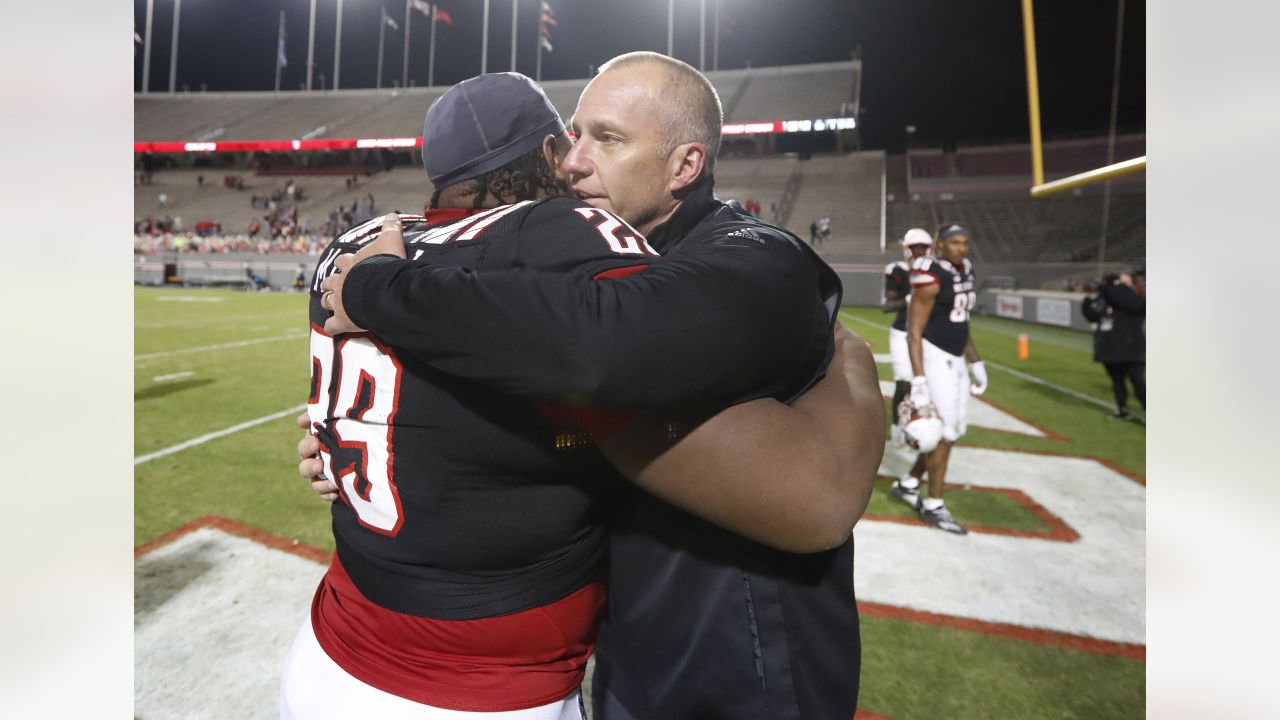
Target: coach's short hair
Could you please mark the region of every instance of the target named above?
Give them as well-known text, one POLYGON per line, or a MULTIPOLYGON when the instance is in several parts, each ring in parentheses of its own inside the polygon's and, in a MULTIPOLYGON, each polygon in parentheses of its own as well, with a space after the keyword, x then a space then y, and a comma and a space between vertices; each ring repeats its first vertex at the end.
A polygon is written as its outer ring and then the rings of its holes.
POLYGON ((678 145, 689 142, 699 142, 705 147, 706 159, 703 175, 708 176, 713 172, 715 160, 720 148, 723 111, 718 93, 706 76, 685 62, 655 52, 639 51, 620 55, 604 63, 599 70, 601 74, 612 69, 648 63, 662 66, 668 77, 657 95, 666 108, 661 112, 663 139, 658 156, 665 159, 678 145))

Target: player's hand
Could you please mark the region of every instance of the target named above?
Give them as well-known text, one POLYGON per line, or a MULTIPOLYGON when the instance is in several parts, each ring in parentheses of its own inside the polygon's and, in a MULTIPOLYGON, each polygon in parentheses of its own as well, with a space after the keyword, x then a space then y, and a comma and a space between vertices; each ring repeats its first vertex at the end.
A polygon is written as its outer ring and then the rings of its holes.
POLYGON ((355 324, 346 313, 342 299, 344 285, 348 270, 356 263, 356 255, 342 255, 334 260, 335 271, 321 283, 321 307, 333 313, 331 317, 326 320, 324 327, 325 332, 332 336, 344 333, 361 331, 362 329, 355 324))
POLYGON ((987 388, 988 384, 988 379, 984 361, 979 361, 969 364, 968 368, 973 378, 970 389, 972 395, 979 396, 983 394, 987 388))
MULTIPOLYGON (((308 432, 298 444, 298 452, 300 459, 298 471, 301 476, 309 481, 313 490, 326 502, 332 503, 338 498, 337 485, 325 477, 323 473, 323 461, 318 457, 319 449, 319 441, 308 432)), ((310 422, 308 414, 304 412, 297 420, 298 425, 305 430, 309 430, 310 422)))
POLYGON ((348 317, 343 304, 343 290, 348 271, 357 263, 373 255, 386 254, 394 255, 403 259, 407 257, 399 215, 389 213, 384 219, 383 227, 377 238, 353 255, 342 255, 334 260, 335 272, 323 281, 321 285, 322 296, 321 307, 334 313, 325 323, 324 328, 329 335, 364 331, 348 317))
POLYGON ((919 409, 927 407, 932 405, 928 385, 925 377, 921 376, 916 376, 911 379, 910 400, 912 408, 919 409))
POLYGON ((354 262, 357 263, 371 256, 381 254, 390 254, 404 259, 408 258, 404 241, 400 216, 394 213, 384 216, 382 229, 376 239, 365 246, 354 255, 354 262))

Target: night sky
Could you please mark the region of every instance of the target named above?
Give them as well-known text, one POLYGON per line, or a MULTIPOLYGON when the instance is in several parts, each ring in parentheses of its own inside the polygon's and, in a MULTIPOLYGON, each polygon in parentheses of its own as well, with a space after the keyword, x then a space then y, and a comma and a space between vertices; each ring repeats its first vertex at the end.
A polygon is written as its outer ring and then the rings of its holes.
MULTIPOLYGON (((1020 3, 1016 0, 722 0, 719 68, 724 69, 845 60, 860 47, 864 65, 861 128, 863 147, 900 151, 905 141, 905 125, 915 124, 917 144, 1026 139, 1028 128, 1020 3)), ((182 9, 177 84, 196 90, 269 90, 273 87, 278 13, 285 10, 288 66, 283 72, 282 89, 297 89, 305 80, 309 0, 187 0, 182 9)), ((1117 1, 1068 2, 1036 2, 1036 32, 1044 138, 1106 132, 1109 123, 1117 1)), ((543 54, 543 80, 587 77, 589 69, 624 51, 666 49, 666 0, 548 0, 558 22, 551 37, 555 52, 543 54)), ((402 77, 404 0, 344 0, 341 88, 347 89, 375 86, 380 4, 402 26, 400 32, 387 29, 384 87, 402 77)), ((436 84, 454 83, 479 73, 483 0, 439 0, 456 23, 437 27, 436 84)), ((1127 0, 1120 89, 1119 129, 1142 132, 1145 126, 1145 4, 1127 0)), ((150 89, 167 91, 174 1, 155 1, 150 89)), ((491 0, 488 70, 510 70, 511 0, 491 0)), ((696 66, 698 61, 698 0, 675 0, 675 56, 696 66)), ((331 86, 337 0, 317 0, 316 71, 331 86)), ((539 0, 519 0, 518 70, 533 76, 539 0)), ((419 86, 427 82, 429 19, 414 11, 409 75, 419 86)), ((707 69, 712 69, 711 30, 715 0, 707 0, 707 69)), ((137 30, 144 34, 146 0, 134 0, 137 30)), ((136 45, 134 90, 141 86, 142 50, 136 45)))

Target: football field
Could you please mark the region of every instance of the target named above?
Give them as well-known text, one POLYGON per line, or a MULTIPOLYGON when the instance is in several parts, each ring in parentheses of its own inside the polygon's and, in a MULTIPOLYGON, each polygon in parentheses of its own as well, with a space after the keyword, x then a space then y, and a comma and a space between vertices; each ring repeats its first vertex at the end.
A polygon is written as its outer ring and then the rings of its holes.
MULTIPOLYGON (((990 388, 980 402, 971 403, 971 427, 953 455, 947 503, 972 534, 958 538, 927 527, 888 495, 888 480, 908 467, 911 458, 888 448, 870 508, 855 530, 857 588, 862 616, 863 654, 860 707, 871 718, 1131 718, 1145 713, 1145 428, 1141 421, 1111 421, 1109 380, 1091 358, 1088 334, 982 316, 973 320, 974 341, 989 366, 990 388), (1030 336, 1030 358, 1017 359, 1017 334, 1030 336)), ((138 717, 166 717, 180 708, 185 717, 273 717, 278 669, 333 545, 326 508, 296 474, 297 415, 304 409, 308 382, 306 295, 139 287, 135 292, 135 664, 138 717), (188 681, 209 688, 208 698, 234 697, 244 706, 230 715, 181 690, 188 681), (249 636, 230 629, 259 627, 249 636)), ((887 316, 876 309, 844 308, 839 318, 879 355, 888 354, 887 316)), ((892 380, 887 364, 879 365, 881 381, 892 380)))

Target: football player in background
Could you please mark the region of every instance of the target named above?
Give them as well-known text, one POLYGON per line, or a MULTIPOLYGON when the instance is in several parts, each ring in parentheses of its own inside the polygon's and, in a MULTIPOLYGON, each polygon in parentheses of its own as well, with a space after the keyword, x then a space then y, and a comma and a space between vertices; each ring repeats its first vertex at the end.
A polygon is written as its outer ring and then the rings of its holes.
POLYGON ((912 228, 905 233, 901 241, 903 248, 904 259, 887 264, 885 270, 883 311, 896 313, 889 332, 889 348, 895 389, 891 404, 892 420, 891 430, 894 444, 900 447, 905 444, 899 424, 899 405, 907 396, 913 374, 907 347, 906 317, 909 297, 911 292, 910 275, 911 262, 930 253, 933 245, 932 235, 928 231, 918 228, 912 228))
MULTIPOLYGON (((527 403, 442 373, 376 337, 322 332, 331 306, 341 307, 341 296, 316 291, 312 298, 313 391, 307 421, 318 433, 299 447, 305 457, 322 448, 321 458, 303 460, 302 474, 340 478, 342 502, 333 508, 338 554, 317 595, 311 629, 304 626, 291 656, 281 698, 286 717, 388 716, 431 717, 436 708, 527 713, 503 717, 578 717, 571 686, 580 680, 602 596, 592 571, 599 556, 598 529, 586 507, 606 479, 585 434, 554 434, 527 403), (561 646, 543 632, 547 618, 568 631, 561 646)), ((657 256, 642 238, 610 213, 568 198, 538 199, 554 192, 547 165, 562 158, 569 142, 541 91, 520 75, 476 77, 450 90, 429 113, 424 157, 437 189, 427 221, 402 231, 394 218, 354 228, 322 255, 313 289, 351 265, 356 252, 407 254, 436 265, 490 271, 521 267, 579 276, 588 282, 611 282, 642 269, 657 256), (535 122, 520 123, 519 94, 536 93, 535 122), (474 129, 454 113, 463 94, 468 106, 505 112, 477 112, 474 129), (474 158, 498 162, 519 150, 529 150, 493 172, 474 158), (513 145, 484 154, 486 144, 514 136, 513 145)), ((861 482, 849 482, 849 469, 869 480, 878 464, 879 396, 866 346, 846 334, 838 340, 831 373, 789 408, 770 398, 746 402, 701 423, 676 444, 666 422, 639 420, 612 434, 610 423, 562 408, 558 411, 592 427, 608 453, 637 483, 670 501, 770 544, 808 551, 845 543, 849 526, 823 529, 828 503, 862 493, 861 482), (862 458, 823 451, 846 443, 851 434, 864 438, 862 458), (801 497, 806 480, 816 480, 809 502, 801 497), (816 458, 833 473, 808 472, 816 458)))
MULTIPOLYGON (((573 119, 576 141, 561 165, 575 194, 594 208, 611 211, 644 235, 663 258, 640 273, 601 284, 539 271, 471 272, 407 262, 398 256, 373 256, 325 282, 335 295, 334 329, 365 328, 456 376, 475 378, 507 393, 578 399, 598 406, 627 409, 724 406, 765 397, 789 401, 822 377, 839 299, 838 280, 804 243, 788 233, 737 212, 712 196, 713 168, 723 114, 715 90, 703 75, 686 64, 655 53, 631 53, 607 62, 583 92, 573 119)), ((610 516, 610 602, 598 645, 594 692, 596 718, 850 718, 856 707, 861 645, 852 582, 853 538, 831 536, 829 550, 804 556, 775 550, 731 533, 624 485, 615 493, 610 516)), ((633 477, 660 470, 671 455, 628 457, 629 449, 644 448, 643 426, 634 425, 604 439, 601 446, 616 465, 633 477)), ((785 465, 772 464, 774 477, 786 479, 769 492, 780 515, 795 515, 775 493, 789 488, 792 477, 785 465)), ((717 494, 693 471, 686 482, 724 504, 739 502, 717 494)), ((878 435, 883 450, 883 404, 876 386, 878 435)), ((769 427, 761 424, 756 436, 769 437, 769 427)))
POLYGON ((969 317, 976 304, 973 265, 968 259, 970 232, 959 224, 946 224, 938 230, 934 256, 917 257, 912 263, 910 277, 912 291, 908 314, 908 345, 912 374, 909 398, 913 412, 934 412, 942 422, 942 438, 935 449, 919 456, 912 471, 894 483, 890 492, 916 509, 922 519, 940 529, 957 534, 968 534, 945 507, 943 495, 951 446, 966 432, 968 394, 981 395, 987 388, 987 374, 969 332, 969 317), (922 471, 927 472, 929 485, 928 497, 920 497, 919 487, 922 471))

